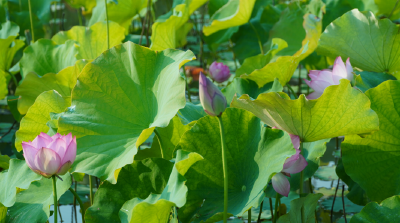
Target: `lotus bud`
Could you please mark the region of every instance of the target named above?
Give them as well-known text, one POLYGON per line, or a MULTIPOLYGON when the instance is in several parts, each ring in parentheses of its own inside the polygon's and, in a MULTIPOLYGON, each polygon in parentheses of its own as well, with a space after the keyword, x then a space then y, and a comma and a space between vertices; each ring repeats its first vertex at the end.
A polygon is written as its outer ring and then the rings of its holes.
POLYGON ((326 69, 322 70, 311 70, 309 74, 311 81, 304 79, 307 85, 315 91, 307 96, 308 99, 315 99, 320 97, 326 88, 332 85, 338 85, 341 79, 347 79, 351 81, 353 80, 353 69, 350 62, 350 58, 348 58, 345 65, 343 62, 340 56, 336 58, 333 66, 333 70, 326 69))
POLYGON ((199 98, 205 112, 211 116, 220 116, 227 106, 227 102, 225 97, 215 84, 213 84, 211 80, 209 80, 201 71, 199 81, 199 98))
POLYGON ((229 67, 223 64, 223 63, 214 62, 210 65, 209 69, 210 77, 215 81, 219 83, 221 83, 229 79, 230 75, 231 76, 230 72, 229 67))
POLYGON ((71 166, 75 160, 77 147, 76 141, 76 137, 72 137, 72 134, 70 133, 64 136, 58 133, 51 137, 45 133, 41 133, 32 141, 26 142, 22 142, 23 152, 26 162, 30 169, 39 174, 47 178, 49 178, 55 175, 62 175, 66 174, 71 166))

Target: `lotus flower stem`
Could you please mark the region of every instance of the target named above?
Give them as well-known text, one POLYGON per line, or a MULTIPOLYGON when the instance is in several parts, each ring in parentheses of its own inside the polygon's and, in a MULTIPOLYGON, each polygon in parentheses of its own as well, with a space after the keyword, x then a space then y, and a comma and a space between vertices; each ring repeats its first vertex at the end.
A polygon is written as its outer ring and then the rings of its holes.
POLYGON ((83 23, 82 22, 81 10, 79 7, 77 10, 79 24, 81 27, 83 23))
POLYGON ((89 179, 90 193, 90 204, 93 205, 93 198, 94 200, 93 191, 93 184, 92 180, 93 176, 89 175, 89 179))
POLYGON ((28 0, 29 12, 30 16, 31 32, 32 38, 32 42, 33 44, 35 40, 34 35, 33 20, 31 5, 31 0, 28 0))
MULTIPOLYGON (((301 198, 303 193, 304 179, 304 170, 302 170, 300 174, 300 196, 301 198)), ((301 222, 304 223, 305 223, 305 219, 304 206, 302 206, 301 209, 301 222)), ((300 153, 304 158, 303 151, 303 143, 301 140, 300 145, 300 153)))
POLYGON ((276 193, 275 208, 275 212, 273 216, 274 216, 273 221, 273 223, 277 223, 276 222, 278 218, 278 216, 277 212, 279 204, 278 205, 279 201, 280 197, 279 199, 279 193, 276 193))
POLYGON ((158 140, 161 152, 161 157, 164 158, 163 148, 162 147, 161 138, 157 130, 158 129, 154 129, 154 132, 158 140))
POLYGON ((58 206, 57 195, 56 180, 57 180, 55 175, 53 175, 52 178, 53 185, 53 189, 54 205, 54 215, 53 213, 54 218, 54 222, 57 223, 57 218, 58 214, 57 212, 58 206))
POLYGON ((298 97, 297 95, 289 84, 286 85, 292 94, 293 94, 296 100, 298 97))
POLYGON ((84 206, 82 201, 79 196, 76 192, 76 191, 71 188, 69 188, 69 190, 74 196, 78 202, 80 206, 82 213, 82 222, 86 222, 84 220, 84 206))
POLYGON ((255 33, 258 40, 258 42, 260 49, 261 54, 264 55, 264 52, 262 43, 259 35, 258 34, 258 33, 256 29, 250 21, 248 22, 251 27, 255 33))
POLYGON ((272 202, 272 198, 269 198, 270 208, 271 215, 272 219, 274 219, 273 208, 272 202))
MULTIPOLYGON (((258 223, 262 222, 261 221, 261 216, 263 205, 264 200, 263 202, 262 200, 260 207, 260 209, 257 222, 258 223)), ((271 207, 272 207, 272 203, 271 198, 269 198, 271 203, 271 207)), ((272 212, 271 213, 272 215, 272 212)))
POLYGON ((105 2, 106 21, 107 33, 107 49, 108 49, 110 48, 109 43, 109 27, 108 16, 107 1, 108 0, 104 0, 105 2))
POLYGON ((344 217, 345 221, 345 223, 347 223, 346 212, 345 208, 344 193, 345 189, 345 185, 343 183, 342 188, 342 198, 343 212, 344 217))
MULTIPOLYGON (((248 211, 248 222, 251 222, 251 207, 248 211)), ((261 211, 261 210, 260 209, 260 211, 261 211)))
POLYGON ((218 118, 220 130, 221 138, 222 155, 222 159, 224 178, 224 213, 223 215, 224 223, 227 223, 227 219, 228 203, 228 171, 227 166, 226 147, 224 135, 224 129, 222 120, 221 116, 217 116, 218 118))

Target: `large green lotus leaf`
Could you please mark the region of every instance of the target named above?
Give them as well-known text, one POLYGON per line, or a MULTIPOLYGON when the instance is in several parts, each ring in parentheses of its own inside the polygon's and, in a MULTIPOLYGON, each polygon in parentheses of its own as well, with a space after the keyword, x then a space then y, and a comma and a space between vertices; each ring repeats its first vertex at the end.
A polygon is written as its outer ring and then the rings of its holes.
POLYGON ((29 46, 25 49, 22 57, 20 61, 20 65, 23 77, 24 77, 30 72, 35 72, 37 75, 42 76, 48 73, 57 73, 66 67, 74 65, 77 60, 75 56, 79 51, 74 47, 75 41, 71 40, 66 41, 64 44, 58 45, 52 40, 44 39, 40 39, 33 44, 29 46))
POLYGON ((6 73, 4 71, 0 70, 0 100, 4 99, 7 96, 8 92, 8 85, 7 80, 5 76, 6 73))
POLYGON ((196 105, 190 102, 186 102, 186 103, 185 107, 179 110, 177 114, 178 116, 181 120, 184 125, 186 125, 190 123, 191 122, 196 121, 205 116, 207 116, 207 115, 200 103, 196 105))
POLYGON ((7 155, 0 155, 0 170, 4 170, 9 169, 9 165, 10 157, 7 155))
POLYGON ((348 186, 348 191, 350 192, 345 196, 353 203, 359 205, 365 206, 366 204, 370 202, 370 201, 364 189, 361 188, 355 181, 350 178, 345 171, 342 161, 340 158, 336 167, 336 173, 339 178, 348 186))
MULTIPOLYGON (((274 173, 280 172, 286 159, 295 153, 288 134, 279 130, 265 128, 258 118, 245 110, 228 107, 222 115, 222 120, 224 124, 229 185, 229 201, 228 212, 234 215, 240 215, 253 206, 257 206, 264 196, 263 191, 274 173)), ((224 180, 222 168, 221 142, 219 125, 216 117, 207 116, 197 121, 195 125, 183 135, 176 149, 200 154, 205 159, 196 163, 183 175, 187 180, 188 191, 187 204, 179 210, 180 219, 185 222, 195 214, 201 220, 205 220, 223 211, 223 202, 224 180)))
POLYGON ((304 217, 305 223, 313 223, 316 221, 315 216, 315 211, 318 204, 318 200, 324 195, 321 194, 309 194, 305 197, 299 198, 291 201, 291 208, 289 212, 278 219, 278 223, 300 223, 302 222, 301 213, 301 209, 304 208, 304 217))
POLYGON ((92 62, 86 65, 78 78, 78 82, 72 93, 72 105, 65 114, 59 118, 59 132, 66 133, 71 132, 79 138, 77 143, 79 144, 76 161, 72 167, 74 171, 89 174, 116 183, 114 172, 125 165, 133 162, 133 157, 137 152, 137 147, 143 143, 152 133, 155 127, 166 127, 177 111, 185 106, 185 82, 179 74, 179 67, 186 62, 195 58, 191 51, 168 50, 157 52, 130 42, 112 48, 101 55, 92 62))
MULTIPOLYGON (((171 160, 173 158, 173 154, 176 146, 179 143, 181 136, 192 127, 194 123, 186 125, 183 124, 178 116, 175 116, 170 122, 168 126, 164 128, 157 127, 155 130, 156 134, 153 140, 152 147, 149 149, 155 151, 159 151, 161 157, 167 160, 171 160), (160 136, 160 138, 157 137, 160 136)), ((136 155, 135 158, 136 160, 136 155)))
POLYGON ((119 181, 115 184, 105 181, 101 184, 95 195, 93 206, 87 209, 85 216, 86 223, 95 223, 100 222, 117 223, 121 222, 119 216, 119 211, 125 202, 135 197, 144 199, 152 193, 157 194, 161 194, 167 183, 174 164, 167 160, 159 158, 151 158, 138 161, 134 161, 133 163, 122 168, 119 174, 119 181))
POLYGON ((391 196, 400 194, 400 170, 396 167, 399 162, 400 152, 400 81, 386 81, 377 87, 367 91, 366 94, 370 99, 372 104, 371 107, 378 115, 379 119, 379 130, 371 135, 362 138, 358 136, 346 136, 345 140, 342 144, 342 160, 347 174, 366 191, 369 198, 373 201, 379 202, 391 196))
POLYGON ((212 21, 211 25, 203 27, 203 31, 206 36, 208 36, 220 30, 226 29, 231 27, 243 25, 249 21, 255 2, 255 0, 231 0, 215 12, 211 19, 212 21))
POLYGON ((37 98, 35 102, 29 109, 27 113, 21 121, 19 130, 16 133, 15 148, 16 146, 17 151, 22 151, 22 146, 21 144, 24 140, 25 142, 32 141, 42 132, 46 133, 51 129, 47 124, 51 119, 51 113, 60 113, 64 111, 70 105, 71 99, 68 97, 64 97, 54 90, 50 90, 42 93, 37 98))
MULTIPOLYGON (((326 143, 330 141, 330 137, 329 139, 324 139, 313 142, 309 142, 303 143, 303 149, 302 153, 308 164, 305 168, 303 172, 304 175, 302 179, 306 180, 314 175, 318 169, 320 165, 320 159, 324 154, 326 150, 326 143)), ((295 191, 300 188, 300 177, 301 173, 297 173, 295 174, 291 174, 291 178, 288 178, 290 183, 290 189, 291 191, 295 191)))
MULTIPOLYGON (((39 181, 36 181, 31 184, 27 190, 22 191, 18 193, 16 201, 14 205, 8 209, 10 214, 8 222, 13 223, 26 223, 28 218, 30 222, 46 222, 50 215, 50 207, 54 202, 53 190, 52 179, 43 178, 39 181)), ((62 176, 61 175, 62 180, 57 179, 57 200, 70 188, 71 184, 71 175, 68 173, 62 176)))
MULTIPOLYGON (((234 33, 236 33, 239 29, 239 27, 235 26, 237 27, 232 27, 225 30, 222 30, 215 33, 209 36, 203 36, 205 42, 210 49, 210 50, 214 51, 218 51, 217 50, 220 45, 221 44, 229 41, 234 33)), ((257 46, 259 50, 259 46, 257 44, 257 46)), ((239 56, 238 54, 235 55, 239 56)))
POLYGON ((335 57, 340 56, 343 58, 350 58, 352 65, 365 71, 378 72, 378 73, 385 72, 393 75, 399 78, 400 76, 400 49, 400 40, 399 27, 388 19, 377 19, 372 12, 361 13, 357 9, 353 9, 334 21, 326 28, 319 41, 319 45, 317 50, 319 54, 335 57))
POLYGON ((82 12, 84 15, 89 14, 93 11, 92 10, 96 5, 96 0, 66 0, 67 3, 71 6, 78 9, 82 7, 85 9, 82 12))
POLYGON ((388 80, 396 80, 396 78, 391 75, 384 73, 378 73, 365 71, 361 71, 361 72, 356 71, 354 72, 358 75, 355 78, 355 86, 359 89, 365 92, 370 89, 376 87, 382 83, 388 80))
POLYGON ((325 10, 325 4, 320 0, 312 0, 309 6, 304 9, 300 6, 298 2, 293 2, 283 11, 279 20, 273 27, 270 32, 270 41, 274 38, 281 38, 287 42, 288 47, 279 52, 277 55, 282 56, 293 56, 291 55, 300 56, 300 60, 303 59, 313 52, 316 48, 322 31, 322 17, 325 10), (304 46, 308 46, 304 53, 304 46))
POLYGON ((278 52, 286 48, 289 45, 283 39, 275 38, 271 40, 271 45, 269 50, 265 55, 261 54, 247 58, 244 61, 241 66, 237 69, 235 73, 236 77, 239 77, 244 74, 250 74, 255 71, 261 69, 271 62, 271 61, 278 52))
POLYGON ((356 214, 351 218, 350 223, 391 223, 400 221, 400 196, 394 196, 384 200, 381 204, 375 203, 377 202, 372 202, 368 204, 362 209, 360 213, 356 214))
POLYGON ((193 12, 208 0, 189 0, 184 4, 180 4, 175 7, 170 17, 164 20, 156 21, 152 26, 151 45, 151 49, 156 50, 164 50, 169 48, 173 49, 181 45, 177 43, 182 42, 182 38, 186 38, 187 31, 184 35, 181 31, 183 26, 187 23, 190 16, 193 12))
POLYGON ((398 7, 398 2, 396 1, 378 0, 376 0, 374 1, 378 8, 378 10, 377 14, 379 15, 383 15, 386 17, 391 17, 388 19, 395 20, 400 18, 400 7, 398 7))
POLYGON ((235 94, 239 96, 244 94, 248 94, 251 98, 257 98, 258 95, 263 93, 274 92, 279 92, 283 90, 283 88, 278 79, 274 79, 276 80, 267 84, 260 88, 258 88, 257 84, 253 81, 240 78, 234 78, 234 79, 226 88, 222 89, 222 92, 225 96, 228 103, 230 103, 234 97, 236 95, 235 94))
POLYGON ((29 168, 24 160, 12 159, 10 161, 10 166, 7 173, 6 171, 0 173, 0 201, 4 206, 9 207, 13 206, 16 200, 17 188, 28 189, 28 188, 32 181, 41 180, 42 176, 35 173, 29 168))
POLYGON ((200 155, 196 153, 191 153, 179 150, 178 149, 175 164, 175 165, 172 171, 167 184, 161 194, 151 194, 144 200, 136 197, 126 202, 122 207, 119 213, 120 218, 122 223, 127 223, 131 222, 138 223, 167 223, 169 219, 171 208, 176 207, 182 207, 186 202, 186 197, 188 189, 186 185, 186 179, 180 174, 184 174, 193 164, 202 159, 200 155), (177 172, 179 168, 180 172, 177 172))
MULTIPOLYGON (((107 1, 108 19, 109 20, 116 22, 127 30, 124 31, 129 32, 129 27, 131 23, 133 18, 139 13, 141 9, 146 8, 148 0, 118 0, 118 4, 113 1, 107 1)), ((91 26, 98 22, 105 21, 106 17, 105 0, 96 0, 96 5, 93 9, 91 18, 88 25, 91 26)))
POLYGON ((299 136, 302 142, 311 142, 323 139, 331 138, 343 135, 360 134, 367 134, 372 132, 378 130, 379 121, 377 115, 370 107, 370 100, 361 92, 351 87, 349 80, 342 79, 339 85, 333 85, 325 89, 324 93, 320 98, 313 100, 306 99, 304 95, 300 95, 299 99, 292 100, 284 93, 270 93, 260 94, 256 100, 252 100, 248 95, 244 95, 239 98, 235 97, 232 102, 231 106, 245 109, 250 111, 271 127, 275 126, 291 134, 299 136))
POLYGON ((37 97, 42 93, 46 91, 52 90, 56 90, 62 97, 66 98, 71 97, 71 92, 76 84, 78 75, 79 75, 83 68, 88 62, 87 60, 78 60, 74 66, 70 66, 62 70, 58 74, 50 73, 46 74, 41 77, 33 72, 28 73, 16 90, 15 95, 20 95, 18 102, 18 111, 22 114, 26 114, 28 110, 34 103, 37 97))
MULTIPOLYGON (((51 38, 57 44, 63 44, 70 39, 75 40, 78 44, 78 50, 77 59, 94 59, 98 57, 101 53, 107 50, 107 22, 99 22, 92 25, 89 29, 84 26, 75 26, 68 31, 61 31, 51 38)), ((115 22, 109 21, 109 44, 110 48, 116 45, 121 44, 125 37, 125 29, 115 22)))

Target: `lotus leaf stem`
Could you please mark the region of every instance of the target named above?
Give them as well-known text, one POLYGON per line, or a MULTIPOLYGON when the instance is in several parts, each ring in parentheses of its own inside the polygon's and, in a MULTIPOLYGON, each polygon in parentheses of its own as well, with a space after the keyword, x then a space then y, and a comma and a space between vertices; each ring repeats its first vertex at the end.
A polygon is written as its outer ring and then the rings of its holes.
POLYGON ((222 154, 222 158, 224 181, 224 211, 223 215, 224 223, 228 222, 227 221, 228 203, 228 174, 227 163, 226 150, 226 146, 224 134, 224 129, 222 120, 221 116, 218 116, 219 125, 220 129, 221 140, 222 154))

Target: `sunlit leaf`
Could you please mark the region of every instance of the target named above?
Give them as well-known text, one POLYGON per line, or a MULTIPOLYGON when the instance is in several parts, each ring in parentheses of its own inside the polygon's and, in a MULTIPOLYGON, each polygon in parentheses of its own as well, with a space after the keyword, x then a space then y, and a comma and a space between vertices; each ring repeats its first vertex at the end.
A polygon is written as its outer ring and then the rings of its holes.
POLYGON ((342 155, 343 164, 348 175, 367 192, 368 197, 373 201, 380 202, 387 198, 400 193, 400 185, 397 183, 400 179, 400 171, 396 166, 399 161, 400 153, 400 119, 399 115, 400 93, 400 81, 386 81, 377 87, 367 91, 366 94, 371 100, 371 108, 378 114, 379 120, 379 130, 371 135, 364 138, 357 136, 346 136, 345 140, 342 144, 342 155))
POLYGON ((66 0, 67 3, 71 6, 78 9, 79 8, 83 7, 85 9, 83 10, 82 11, 83 16, 84 15, 92 13, 92 9, 96 6, 96 0, 66 0))
MULTIPOLYGON (((72 27, 69 31, 61 31, 51 38, 57 44, 64 44, 66 41, 71 39, 76 41, 78 44, 78 50, 77 59, 94 59, 97 57, 107 49, 107 26, 106 22, 98 22, 88 28, 84 26, 76 26, 72 27)), ((125 37, 125 29, 116 23, 109 21, 109 46, 110 48, 122 43, 122 41, 125 37)))
POLYGON ((388 19, 395 20, 400 18, 400 7, 398 6, 398 2, 394 1, 380 0, 374 0, 374 1, 378 8, 378 15, 383 15, 387 17, 391 17, 388 19))
POLYGON ((177 111, 185 106, 185 82, 179 74, 179 67, 186 62, 192 60, 194 56, 190 51, 184 52, 176 50, 167 50, 160 52, 153 51, 135 44, 128 42, 112 48, 101 55, 92 62, 86 65, 78 78, 78 82, 72 93, 72 105, 65 114, 60 117, 59 124, 59 132, 66 133, 71 132, 79 138, 77 142, 79 146, 77 153, 77 158, 73 166, 73 171, 89 174, 111 182, 116 183, 114 171, 126 165, 133 162, 133 157, 137 152, 137 147, 143 143, 152 133, 155 127, 166 127, 177 111))
POLYGON ((25 49, 22 57, 20 61, 20 65, 23 77, 24 77, 30 72, 35 72, 37 75, 42 76, 48 73, 57 73, 66 67, 74 65, 77 60, 74 56, 79 52, 74 46, 75 42, 71 40, 66 41, 64 44, 58 45, 52 40, 44 39, 40 39, 33 44, 29 46, 25 49))
MULTIPOLYGON (((227 108, 222 115, 225 130, 229 187, 229 198, 228 212, 234 215, 240 215, 250 207, 257 206, 264 195, 263 191, 273 174, 282 170, 284 160, 295 153, 288 134, 282 131, 265 128, 256 117, 249 112, 234 108, 227 108)), ((199 221, 207 219, 223 211, 223 202, 224 180, 222 168, 221 142, 219 125, 216 117, 207 116, 197 121, 195 125, 183 135, 177 148, 186 151, 199 153, 204 159, 194 164, 184 175, 187 180, 186 184, 189 190, 186 205, 179 210, 180 221, 187 222, 195 213, 199 221)))
MULTIPOLYGON (((108 19, 117 23, 121 26, 125 28, 127 33, 129 31, 129 27, 131 23, 133 18, 139 13, 141 9, 146 8, 148 0, 118 0, 118 5, 114 2, 110 1, 107 2, 108 19)), ((91 18, 88 25, 91 26, 98 22, 105 21, 106 17, 105 0, 96 0, 96 5, 93 9, 91 18)))
POLYGON ((153 24, 152 28, 151 45, 151 49, 156 50, 164 50, 170 48, 174 49, 179 46, 179 42, 183 43, 182 42, 182 38, 186 38, 187 30, 186 28, 186 33, 181 33, 183 27, 187 22, 190 16, 193 12, 208 0, 191 0, 186 2, 188 4, 180 4, 175 7, 170 17, 165 20, 157 21, 153 24))
POLYGON ((62 97, 67 98, 71 97, 71 92, 76 84, 77 78, 81 71, 88 61, 86 60, 78 60, 74 66, 70 66, 62 70, 58 74, 50 73, 46 74, 41 77, 33 72, 28 73, 22 82, 17 88, 15 94, 21 96, 18 101, 18 111, 22 114, 26 114, 29 108, 29 107, 33 105, 37 97, 42 93, 46 91, 52 90, 56 90, 62 97))
POLYGON ((70 98, 65 96, 65 98, 56 91, 52 90, 43 93, 38 96, 34 103, 29 109, 27 113, 21 121, 19 130, 16 133, 15 147, 18 151, 22 151, 22 142, 32 141, 42 132, 47 133, 50 129, 47 124, 51 119, 51 113, 60 113, 64 111, 70 104, 70 98))
POLYGON ((384 200, 379 204, 375 202, 372 202, 368 204, 362 209, 360 213, 354 215, 351 219, 350 223, 368 223, 372 222, 381 223, 389 223, 396 222, 400 221, 400 196, 394 196, 388 198, 384 200))
POLYGON ((208 36, 220 30, 226 29, 231 27, 238 26, 242 25, 248 22, 250 18, 255 2, 255 0, 231 0, 215 12, 211 19, 212 20, 211 25, 203 27, 203 31, 206 36, 208 36))
POLYGON ((5 72, 4 71, 0 71, 0 100, 4 99, 8 93, 7 81, 5 76, 5 72))
POLYGON ((291 134, 298 135, 303 142, 310 142, 343 135, 358 134, 367 134, 377 130, 379 121, 377 115, 370 107, 370 101, 363 93, 351 87, 349 81, 345 80, 341 80, 341 84, 328 87, 320 98, 313 100, 306 99, 304 95, 300 95, 299 99, 292 100, 284 93, 270 93, 260 94, 256 100, 252 100, 248 95, 244 95, 239 98, 234 98, 230 106, 245 109, 251 111, 265 123, 271 127, 275 126, 291 134))
POLYGON ((399 27, 388 19, 377 19, 373 13, 369 12, 360 13, 357 9, 353 9, 342 16, 329 25, 321 36, 317 50, 319 54, 327 55, 333 58, 339 56, 343 58, 350 58, 352 65, 366 71, 376 72, 378 73, 385 72, 400 78, 400 49, 400 40, 399 27))

